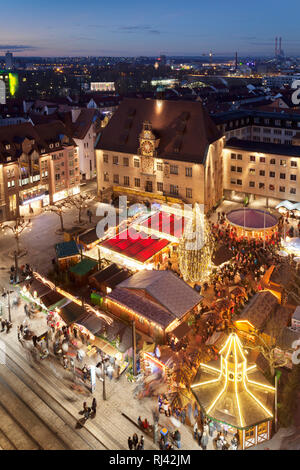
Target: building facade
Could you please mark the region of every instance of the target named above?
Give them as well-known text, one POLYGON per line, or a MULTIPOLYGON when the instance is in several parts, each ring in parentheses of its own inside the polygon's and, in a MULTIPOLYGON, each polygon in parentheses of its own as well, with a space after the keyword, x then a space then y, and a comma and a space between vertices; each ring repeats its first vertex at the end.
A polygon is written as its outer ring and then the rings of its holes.
POLYGON ((98 190, 103 200, 109 202, 114 194, 125 194, 130 198, 140 200, 155 200, 193 204, 204 204, 207 212, 222 199, 223 176, 222 157, 223 139, 218 130, 200 103, 180 102, 153 100, 125 99, 103 131, 96 148, 97 174, 98 190))
POLYGON ((79 172, 79 161, 76 144, 68 135, 65 126, 58 121, 45 125, 34 126, 29 123, 5 127, 0 127, 0 159, 1 163, 0 172, 0 220, 10 220, 22 215, 29 215, 41 209, 48 204, 56 202, 79 192, 80 177, 79 172))

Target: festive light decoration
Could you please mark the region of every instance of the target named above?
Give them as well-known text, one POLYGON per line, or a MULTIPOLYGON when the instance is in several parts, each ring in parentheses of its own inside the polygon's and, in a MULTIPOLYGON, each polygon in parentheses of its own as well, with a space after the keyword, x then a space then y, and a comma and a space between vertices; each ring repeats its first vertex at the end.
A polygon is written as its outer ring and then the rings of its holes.
POLYGON ((179 258, 179 268, 185 281, 190 282, 198 282, 202 283, 207 279, 212 267, 212 256, 214 249, 214 241, 211 234, 209 224, 204 214, 196 203, 194 210, 194 214, 193 218, 187 221, 183 236, 180 241, 178 250, 179 258))
POLYGON ((252 380, 248 377, 248 373, 257 367, 254 365, 247 367, 247 359, 242 348, 240 340, 236 334, 232 333, 228 338, 225 344, 219 353, 221 357, 221 364, 219 369, 202 363, 200 368, 207 369, 210 373, 218 375, 214 379, 201 382, 192 385, 191 388, 196 389, 219 382, 221 388, 206 410, 207 414, 212 414, 215 408, 226 393, 234 393, 238 415, 238 421, 240 428, 246 427, 245 414, 247 410, 243 410, 242 405, 241 395, 247 393, 252 399, 253 404, 263 410, 266 415, 266 419, 272 418, 274 414, 261 402, 262 401, 249 390, 250 385, 260 388, 266 391, 272 392, 276 391, 274 387, 252 380))

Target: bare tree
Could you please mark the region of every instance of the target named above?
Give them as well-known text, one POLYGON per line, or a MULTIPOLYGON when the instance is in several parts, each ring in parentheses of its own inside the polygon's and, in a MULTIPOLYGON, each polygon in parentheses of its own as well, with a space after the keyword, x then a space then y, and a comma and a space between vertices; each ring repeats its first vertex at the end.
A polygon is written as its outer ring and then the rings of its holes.
POLYGON ((78 211, 78 223, 82 223, 81 215, 82 217, 82 210, 88 207, 88 204, 94 200, 95 196, 92 196, 86 193, 83 193, 69 198, 69 202, 71 206, 75 207, 78 211))
POLYGON ((20 238, 23 232, 32 225, 30 219, 26 220, 22 217, 18 217, 17 219, 11 222, 2 223, 0 226, 4 232, 7 228, 8 229, 12 232, 16 242, 17 250, 17 255, 21 254, 20 253, 20 238))
POLYGON ((66 199, 60 202, 55 205, 50 205, 46 207, 45 207, 44 211, 47 212, 52 212, 59 216, 61 226, 61 230, 63 233, 64 229, 64 225, 63 216, 67 209, 70 209, 71 205, 70 206, 69 198, 66 199))

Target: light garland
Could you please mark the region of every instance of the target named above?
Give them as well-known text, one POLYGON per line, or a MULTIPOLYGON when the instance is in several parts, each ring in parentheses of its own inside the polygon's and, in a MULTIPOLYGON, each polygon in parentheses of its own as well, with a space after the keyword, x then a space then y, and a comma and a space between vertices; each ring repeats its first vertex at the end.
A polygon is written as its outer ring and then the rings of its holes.
POLYGON ((185 226, 184 234, 179 243, 178 253, 179 257, 179 269, 185 281, 190 282, 198 282, 202 283, 207 279, 212 267, 212 256, 214 248, 214 243, 208 222, 204 214, 197 204, 194 209, 194 216, 185 226))

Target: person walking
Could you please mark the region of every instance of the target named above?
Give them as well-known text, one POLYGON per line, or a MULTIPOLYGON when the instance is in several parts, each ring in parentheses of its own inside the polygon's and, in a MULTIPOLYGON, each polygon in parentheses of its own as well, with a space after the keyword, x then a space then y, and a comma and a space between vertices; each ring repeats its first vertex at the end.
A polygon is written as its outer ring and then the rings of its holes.
POLYGON ((12 327, 12 323, 9 321, 7 321, 6 324, 6 333, 8 334, 10 330, 12 327))
POLYGON ((7 323, 5 319, 1 320, 1 328, 2 326, 1 332, 3 332, 5 330, 6 324, 7 323))
POLYGON ((138 450, 144 450, 144 438, 142 434, 140 440, 140 441, 138 445, 138 450))
POLYGON ((180 449, 181 447, 181 435, 178 429, 176 429, 174 433, 174 440, 176 443, 177 448, 180 449))
POLYGON ((198 429, 198 424, 196 420, 193 428, 194 435, 194 439, 197 439, 198 429))
POLYGON ((208 441, 208 434, 205 432, 203 432, 201 439, 201 446, 203 450, 206 450, 207 449, 208 441))
POLYGON ((92 405, 91 408, 94 415, 94 416, 96 415, 97 403, 95 396, 92 401, 92 405))
POLYGON ((135 432, 133 435, 132 441, 133 441, 134 450, 137 450, 138 443, 139 441, 138 436, 135 432))
POLYGON ((130 451, 133 449, 133 441, 131 437, 129 435, 128 440, 128 447, 130 451))

